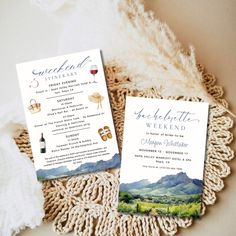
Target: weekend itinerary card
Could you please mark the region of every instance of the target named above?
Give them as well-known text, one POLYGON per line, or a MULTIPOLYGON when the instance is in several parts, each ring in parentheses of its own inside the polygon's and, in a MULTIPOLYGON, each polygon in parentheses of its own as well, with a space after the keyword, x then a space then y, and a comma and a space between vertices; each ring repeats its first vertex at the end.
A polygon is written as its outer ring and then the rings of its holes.
POLYGON ((201 198, 203 183, 203 174, 206 144, 206 140, 208 113, 208 104, 206 103, 144 98, 136 97, 126 97, 125 119, 121 171, 118 211, 126 213, 137 213, 155 215, 159 215, 163 214, 172 216, 185 217, 200 217, 201 198))
POLYGON ((39 180, 43 180, 97 171, 106 169, 119 167, 120 160, 108 95, 101 57, 99 49, 88 51, 46 59, 18 64, 17 69, 22 95, 23 104, 33 153, 37 176, 39 180))

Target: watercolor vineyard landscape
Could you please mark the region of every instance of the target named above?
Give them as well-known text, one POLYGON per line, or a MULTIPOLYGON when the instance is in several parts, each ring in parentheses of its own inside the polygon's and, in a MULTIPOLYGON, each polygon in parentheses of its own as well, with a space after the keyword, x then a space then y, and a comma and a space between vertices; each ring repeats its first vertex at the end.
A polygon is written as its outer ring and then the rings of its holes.
POLYGON ((154 215, 166 215, 180 217, 192 217, 196 218, 200 216, 201 205, 202 181, 197 179, 192 179, 188 177, 186 173, 181 172, 175 175, 167 175, 163 177, 158 181, 154 183, 151 183, 147 180, 140 180, 140 181, 126 184, 122 183, 120 186, 119 200, 118 211, 125 213, 136 213, 154 215))

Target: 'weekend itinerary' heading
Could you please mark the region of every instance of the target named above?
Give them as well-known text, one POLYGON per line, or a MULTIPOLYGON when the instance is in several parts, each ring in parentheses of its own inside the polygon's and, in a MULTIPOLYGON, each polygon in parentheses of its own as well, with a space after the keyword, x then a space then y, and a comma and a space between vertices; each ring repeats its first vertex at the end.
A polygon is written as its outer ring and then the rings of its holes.
POLYGON ((63 78, 69 76, 78 74, 76 70, 83 68, 87 63, 91 62, 90 56, 87 56, 80 62, 76 64, 69 64, 69 60, 67 59, 60 65, 53 68, 34 69, 32 70, 32 74, 35 76, 39 77, 44 76, 46 80, 52 78, 63 78), (70 73, 68 74, 63 74, 65 73, 70 73), (46 76, 51 76, 49 77, 46 76))

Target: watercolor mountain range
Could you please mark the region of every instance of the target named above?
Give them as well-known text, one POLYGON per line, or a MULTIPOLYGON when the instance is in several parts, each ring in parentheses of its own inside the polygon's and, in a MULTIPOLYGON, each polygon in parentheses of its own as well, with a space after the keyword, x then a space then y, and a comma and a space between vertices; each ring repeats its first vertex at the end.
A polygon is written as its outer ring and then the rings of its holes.
POLYGON ((48 169, 40 169, 36 171, 37 176, 38 180, 42 181, 44 180, 53 179, 61 177, 71 176, 76 175, 88 173, 95 172, 111 168, 119 168, 120 166, 120 158, 119 154, 115 154, 111 159, 104 161, 105 160, 100 160, 96 162, 88 162, 80 165, 80 166, 73 170, 69 170, 66 166, 61 166, 56 168, 48 169))
POLYGON ((183 195, 200 194, 202 191, 202 181, 198 179, 192 179, 188 177, 186 173, 182 172, 179 173, 175 175, 167 175, 163 177, 155 183, 151 183, 146 179, 141 180, 136 182, 126 184, 122 183, 120 186, 120 191, 124 191, 129 192, 134 194, 155 195, 165 195, 169 196, 174 195, 183 195))
POLYGON ((118 211, 125 213, 135 213, 153 215, 164 215, 182 217, 192 217, 196 218, 200 217, 201 209, 201 197, 203 186, 203 181, 198 179, 192 179, 188 177, 186 173, 180 172, 175 175, 167 175, 160 178, 157 182, 151 183, 146 179, 143 179, 139 181, 130 183, 120 183, 118 211))

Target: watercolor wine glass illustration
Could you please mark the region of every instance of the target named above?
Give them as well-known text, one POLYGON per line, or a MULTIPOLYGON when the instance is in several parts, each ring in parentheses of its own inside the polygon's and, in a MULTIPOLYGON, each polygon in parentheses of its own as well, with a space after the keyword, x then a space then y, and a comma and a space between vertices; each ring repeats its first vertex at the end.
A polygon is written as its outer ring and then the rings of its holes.
POLYGON ((95 76, 98 72, 98 68, 97 65, 91 65, 90 70, 90 72, 93 76, 93 80, 94 78, 93 83, 97 83, 95 80, 95 76))

